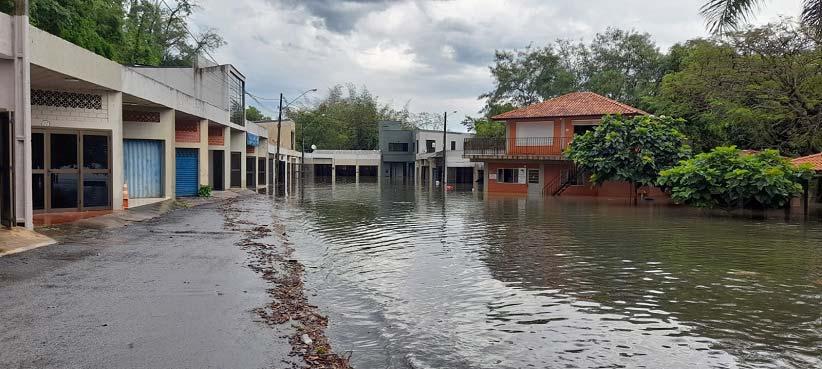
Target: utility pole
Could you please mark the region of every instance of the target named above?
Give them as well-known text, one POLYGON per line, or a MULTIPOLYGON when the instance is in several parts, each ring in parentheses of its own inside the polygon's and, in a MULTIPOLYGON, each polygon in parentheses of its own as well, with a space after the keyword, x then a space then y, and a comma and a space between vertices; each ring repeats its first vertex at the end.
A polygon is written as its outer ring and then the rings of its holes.
POLYGON ((446 150, 447 152, 447 110, 444 114, 443 131, 443 153, 442 157, 443 161, 442 170, 442 187, 444 192, 446 191, 447 175, 446 150))
POLYGON ((301 188, 304 186, 305 178, 305 124, 304 122, 300 124, 301 132, 301 154, 300 177, 300 182, 301 188))
POLYGON ((275 187, 279 181, 279 175, 280 177, 279 168, 280 149, 281 141, 281 133, 283 101, 283 95, 284 94, 280 93, 279 100, 278 118, 277 131, 277 143, 275 161, 274 159, 275 166, 274 171, 275 169, 275 187))

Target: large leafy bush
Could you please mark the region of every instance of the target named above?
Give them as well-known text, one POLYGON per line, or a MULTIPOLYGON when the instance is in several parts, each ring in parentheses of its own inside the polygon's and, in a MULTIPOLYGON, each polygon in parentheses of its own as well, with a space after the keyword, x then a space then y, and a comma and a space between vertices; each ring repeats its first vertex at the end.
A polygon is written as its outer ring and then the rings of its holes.
POLYGON ((699 207, 728 209, 737 208, 775 208, 784 207, 792 198, 801 194, 803 181, 809 179, 813 172, 807 167, 796 167, 774 150, 767 150, 754 154, 746 154, 733 146, 729 147, 718 147, 707 153, 700 154, 691 159, 683 161, 677 166, 661 172, 659 183, 668 190, 674 201, 699 207))
POLYGON ((657 179, 660 171, 672 167, 689 155, 690 149, 685 143, 685 137, 675 127, 682 122, 668 117, 640 116, 629 118, 618 116, 605 116, 597 128, 574 138, 566 151, 566 156, 591 174, 591 180, 598 184, 607 181, 626 181, 641 185, 653 186, 657 184, 657 179))

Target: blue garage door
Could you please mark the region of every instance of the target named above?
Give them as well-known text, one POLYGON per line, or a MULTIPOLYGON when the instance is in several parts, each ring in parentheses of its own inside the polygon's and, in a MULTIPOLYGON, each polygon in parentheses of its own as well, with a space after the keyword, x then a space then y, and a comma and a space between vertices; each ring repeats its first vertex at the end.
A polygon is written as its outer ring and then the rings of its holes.
POLYGON ((198 189, 198 149, 176 149, 176 196, 193 196, 197 195, 198 189))
POLYGON ((124 162, 124 176, 129 189, 129 196, 132 198, 158 198, 163 197, 163 141, 157 140, 124 140, 123 152, 124 162))

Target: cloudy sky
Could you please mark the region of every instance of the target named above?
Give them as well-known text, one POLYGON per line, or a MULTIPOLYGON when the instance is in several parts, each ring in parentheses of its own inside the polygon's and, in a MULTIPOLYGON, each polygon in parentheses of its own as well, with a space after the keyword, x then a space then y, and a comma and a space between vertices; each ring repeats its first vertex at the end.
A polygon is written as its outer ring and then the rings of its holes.
MULTIPOLYGON (((217 61, 236 65, 248 78, 247 90, 261 96, 275 96, 281 92, 293 98, 305 89, 318 88, 322 94, 330 86, 349 82, 366 86, 383 101, 400 107, 408 103, 411 111, 443 112, 457 110, 460 118, 464 115, 475 115, 482 105, 477 96, 491 89, 492 84, 488 70, 495 49, 516 49, 530 44, 544 45, 558 38, 589 39, 609 26, 649 32, 663 51, 676 42, 707 34, 698 10, 704 0, 351 0, 200 0, 202 7, 194 17, 195 27, 216 27, 229 44, 213 54, 217 61)), ((754 23, 764 23, 781 15, 798 16, 802 0, 768 0, 761 9, 754 23)))

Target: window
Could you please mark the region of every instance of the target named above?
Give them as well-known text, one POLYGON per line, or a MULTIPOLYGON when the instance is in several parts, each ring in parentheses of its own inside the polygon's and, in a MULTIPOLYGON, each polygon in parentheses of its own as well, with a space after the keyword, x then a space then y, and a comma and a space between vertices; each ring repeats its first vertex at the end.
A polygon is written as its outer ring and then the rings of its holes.
POLYGON ((240 125, 244 125, 245 115, 244 108, 244 81, 232 73, 229 73, 229 102, 230 122, 240 125))
POLYGON ((451 151, 455 151, 456 149, 456 141, 451 141, 450 144, 450 149, 451 151))
POLYGON ((507 169, 498 169, 497 178, 497 182, 502 183, 519 183, 518 169, 511 169, 505 168, 507 169))
POLYGON ((539 184, 539 176, 540 170, 538 169, 529 169, 528 172, 528 177, 527 179, 529 184, 539 184))
POLYGON ((408 143, 389 143, 389 151, 392 152, 407 152, 408 150, 408 143))
POLYGON ((436 151, 435 146, 435 140, 426 140, 426 152, 429 153, 433 153, 436 151))

